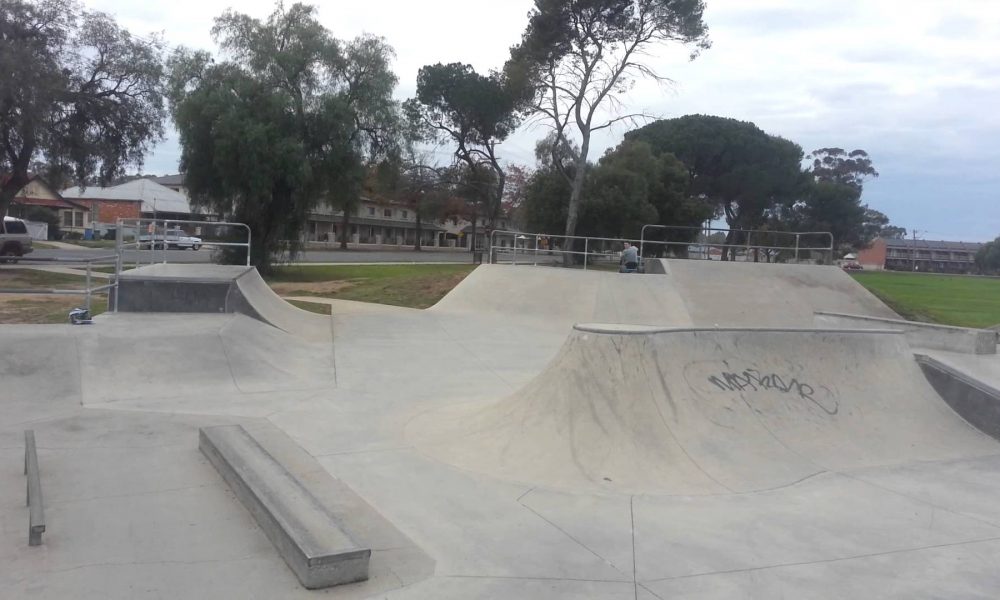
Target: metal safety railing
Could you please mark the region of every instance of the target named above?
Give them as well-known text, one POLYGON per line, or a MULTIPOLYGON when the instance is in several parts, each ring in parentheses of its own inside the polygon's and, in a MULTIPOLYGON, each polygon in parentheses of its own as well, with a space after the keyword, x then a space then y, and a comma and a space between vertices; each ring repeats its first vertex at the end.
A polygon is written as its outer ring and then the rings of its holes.
POLYGON ((712 249, 718 249, 723 253, 730 250, 734 258, 737 253, 741 253, 747 261, 754 252, 777 253, 785 252, 792 253, 794 262, 799 262, 801 254, 805 252, 822 252, 825 265, 832 262, 834 239, 831 232, 806 232, 755 230, 683 226, 671 226, 648 224, 642 227, 640 237, 640 253, 645 255, 645 244, 653 243, 670 247, 685 247, 685 255, 708 259, 712 258, 712 249), (673 236, 695 238, 695 241, 685 240, 651 240, 646 237, 649 230, 662 232, 664 238, 668 238, 673 236), (736 243, 714 241, 710 238, 715 234, 723 234, 726 240, 735 239, 740 241, 736 243), (823 240, 814 243, 810 240, 823 240), (807 243, 803 244, 803 238, 807 243))
POLYGON ((765 261, 784 252, 797 263, 803 253, 822 253, 821 263, 826 264, 832 262, 834 239, 830 232, 785 232, 677 226, 644 225, 638 239, 532 233, 510 230, 495 230, 490 233, 488 248, 490 263, 528 264, 537 265, 561 265, 566 263, 566 256, 574 257, 572 263, 586 269, 597 266, 619 264, 625 242, 637 246, 640 260, 672 252, 676 256, 713 259, 713 248, 721 254, 729 251, 733 260, 759 260, 759 252, 765 252, 765 261), (711 235, 722 233, 726 239, 737 239, 739 243, 712 240, 711 235), (649 239, 646 234, 651 230, 661 231, 663 239, 649 239), (651 251, 651 247, 657 247, 660 251, 651 251))
POLYGON ((571 236, 551 234, 542 234, 505 230, 494 230, 490 233, 488 249, 488 259, 490 263, 502 263, 519 264, 544 265, 564 264, 566 257, 573 257, 573 265, 580 265, 584 270, 603 266, 616 265, 620 262, 622 250, 625 242, 638 246, 640 240, 623 238, 611 238, 587 236, 571 236))
POLYGON ((119 257, 116 253, 98 256, 82 258, 72 257, 42 257, 20 256, 15 258, 17 262, 46 264, 85 264, 85 283, 83 288, 0 288, 0 294, 55 295, 62 295, 85 296, 85 306, 88 313, 91 311, 93 295, 110 290, 117 287, 117 277, 110 277, 111 281, 107 284, 95 285, 94 265, 106 264, 110 266, 118 263, 119 257))
POLYGON ((202 247, 220 248, 225 247, 238 247, 246 249, 246 265, 250 267, 250 253, 252 234, 250 227, 244 223, 220 221, 204 221, 148 218, 137 218, 127 219, 119 218, 116 223, 115 243, 116 253, 121 256, 124 250, 136 250, 133 262, 136 267, 144 264, 167 263, 168 259, 167 251, 172 247, 191 247, 195 249, 202 247), (173 231, 182 225, 193 226, 199 229, 213 229, 240 228, 246 230, 246 241, 235 242, 224 239, 200 240, 196 243, 170 237, 169 231, 173 231))

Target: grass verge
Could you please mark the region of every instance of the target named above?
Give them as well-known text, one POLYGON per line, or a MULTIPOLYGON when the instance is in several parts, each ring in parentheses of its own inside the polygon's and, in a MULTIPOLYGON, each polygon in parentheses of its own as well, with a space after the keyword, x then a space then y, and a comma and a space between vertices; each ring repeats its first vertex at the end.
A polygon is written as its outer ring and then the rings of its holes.
MULTIPOLYGON (((25 290, 25 294, 15 293, 0 293, 0 324, 44 324, 68 322, 68 314, 71 309, 85 305, 85 296, 80 295, 29 294, 31 289, 76 289, 83 288, 85 284, 85 277, 27 269, 0 269, 0 289, 9 290, 25 290)), ((93 295, 90 314, 95 315, 107 311, 107 295, 93 295)))
POLYGON ((377 303, 416 308, 426 308, 433 305, 472 271, 476 266, 463 264, 443 265, 415 264, 411 265, 376 265, 313 266, 303 265, 281 267, 265 278, 273 289, 281 296, 312 296, 377 303))
POLYGON ((332 314, 330 305, 313 302, 294 300, 288 300, 289 303, 301 309, 314 313, 328 316, 332 314))
POLYGON ((852 273, 856 280, 863 285, 906 319, 958 326, 983 328, 1000 324, 1000 279, 994 278, 881 271, 852 273))

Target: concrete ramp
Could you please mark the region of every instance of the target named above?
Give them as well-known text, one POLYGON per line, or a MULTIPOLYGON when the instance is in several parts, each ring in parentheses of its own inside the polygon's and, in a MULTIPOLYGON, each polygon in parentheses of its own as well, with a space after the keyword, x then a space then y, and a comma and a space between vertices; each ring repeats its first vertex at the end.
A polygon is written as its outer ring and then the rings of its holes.
POLYGON ((300 309, 290 304, 273 292, 255 268, 242 266, 191 264, 154 264, 122 272, 119 295, 119 312, 130 312, 243 314, 264 322, 310 342, 332 343, 332 318, 300 309))
POLYGON ((519 319, 532 319, 543 325, 564 330, 578 322, 605 322, 673 326, 685 326, 691 323, 683 302, 675 289, 673 281, 667 277, 543 267, 500 265, 481 265, 430 310, 439 313, 484 313, 519 319))
POLYGON ((839 267, 831 266, 777 264, 688 260, 661 260, 662 268, 673 281, 695 325, 707 327, 814 327, 814 311, 841 313, 895 319, 901 318, 839 267))
POLYGON ((939 398, 923 376, 900 332, 720 329, 668 329, 610 326, 577 326, 558 356, 538 378, 513 396, 486 407, 463 406, 425 414, 411 422, 407 436, 426 454, 459 467, 527 484, 571 490, 653 494, 708 494, 749 492, 789 486, 824 472, 979 456, 997 452, 1000 446, 961 419, 939 398))

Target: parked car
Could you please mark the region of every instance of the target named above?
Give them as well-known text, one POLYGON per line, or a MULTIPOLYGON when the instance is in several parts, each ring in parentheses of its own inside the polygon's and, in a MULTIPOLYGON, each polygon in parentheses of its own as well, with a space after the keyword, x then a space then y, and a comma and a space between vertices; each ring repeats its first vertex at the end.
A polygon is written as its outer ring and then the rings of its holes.
POLYGON ((5 216, 0 224, 0 264, 9 262, 18 263, 18 258, 33 251, 32 240, 23 220, 5 216))
POLYGON ((863 270, 863 268, 860 264, 856 263, 846 263, 841 267, 845 270, 852 271, 863 270))
POLYGON ((146 248, 169 249, 186 249, 199 250, 202 244, 201 238, 190 236, 180 228, 168 229, 165 233, 157 233, 153 235, 143 235, 139 237, 139 241, 142 247, 146 248))

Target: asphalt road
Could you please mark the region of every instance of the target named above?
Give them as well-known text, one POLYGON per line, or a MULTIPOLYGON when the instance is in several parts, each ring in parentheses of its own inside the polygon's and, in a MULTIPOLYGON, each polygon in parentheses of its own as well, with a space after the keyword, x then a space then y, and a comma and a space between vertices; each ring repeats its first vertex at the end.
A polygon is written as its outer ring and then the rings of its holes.
MULTIPOLYGON (((299 256, 296 262, 313 263, 426 263, 435 262, 458 263, 472 263, 472 254, 466 251, 451 251, 429 250, 418 252, 410 250, 328 250, 326 251, 310 251, 299 256)), ((114 254, 114 249, 85 249, 75 250, 53 249, 36 249, 28 258, 67 259, 65 263, 79 262, 87 258, 114 254)), ((166 252, 168 263, 210 263, 212 252, 207 249, 195 250, 170 250, 166 252)), ((130 250, 125 252, 126 263, 141 262, 161 262, 163 258, 163 250, 154 251, 152 261, 150 251, 140 251, 130 250)), ((61 264, 57 260, 46 264, 61 264)), ((32 264, 30 260, 20 264, 32 264)))

